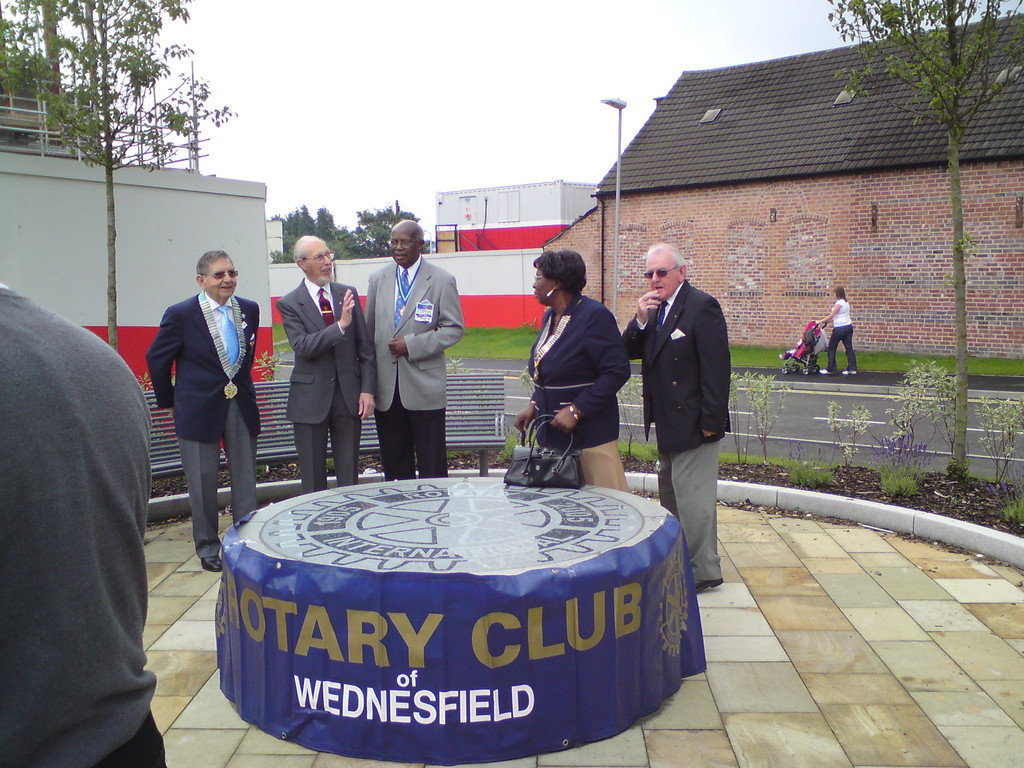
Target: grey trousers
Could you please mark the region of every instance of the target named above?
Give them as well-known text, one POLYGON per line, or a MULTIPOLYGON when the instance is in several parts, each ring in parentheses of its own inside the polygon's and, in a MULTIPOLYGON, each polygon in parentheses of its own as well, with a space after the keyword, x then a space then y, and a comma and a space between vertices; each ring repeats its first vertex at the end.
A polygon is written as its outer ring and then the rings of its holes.
POLYGON ((717 548, 717 492, 719 445, 718 441, 687 451, 659 454, 659 495, 661 504, 679 519, 688 547, 694 579, 700 581, 722 578, 721 564, 717 548))
POLYGON ((305 494, 328 489, 326 463, 328 432, 330 437, 337 486, 355 485, 358 481, 357 458, 362 424, 358 417, 352 416, 345 404, 339 387, 335 386, 331 409, 326 420, 317 424, 294 423, 294 437, 300 468, 301 492, 305 494))
MULTIPOLYGON (((221 448, 219 442, 196 442, 179 438, 178 442, 188 486, 195 548, 200 558, 219 555, 217 488, 221 448)), ((250 434, 236 403, 232 401, 229 405, 227 421, 222 439, 231 479, 232 516, 236 522, 257 508, 255 467, 256 455, 256 437, 250 434)))

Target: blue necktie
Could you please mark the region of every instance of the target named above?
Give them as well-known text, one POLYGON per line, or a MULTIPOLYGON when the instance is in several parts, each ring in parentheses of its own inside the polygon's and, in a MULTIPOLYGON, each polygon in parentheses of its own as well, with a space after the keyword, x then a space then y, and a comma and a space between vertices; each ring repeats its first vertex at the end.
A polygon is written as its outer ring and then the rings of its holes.
POLYGON ((231 312, 231 306, 229 304, 219 307, 223 315, 222 320, 222 332, 224 339, 229 363, 232 365, 237 361, 239 353, 239 347, 237 333, 231 312))
POLYGON ((407 270, 403 268, 399 268, 399 290, 396 299, 395 322, 396 329, 401 321, 403 310, 408 300, 410 291, 410 284, 407 270))
POLYGON ((660 330, 666 318, 667 314, 668 306, 669 306, 667 302, 663 302, 659 314, 657 322, 656 330, 660 330))

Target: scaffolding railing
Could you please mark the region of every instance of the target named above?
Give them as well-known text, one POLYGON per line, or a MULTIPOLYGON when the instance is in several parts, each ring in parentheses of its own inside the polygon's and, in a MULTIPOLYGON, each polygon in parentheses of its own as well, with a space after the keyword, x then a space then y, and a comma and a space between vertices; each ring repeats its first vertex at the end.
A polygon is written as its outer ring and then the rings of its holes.
POLYGON ((0 94, 0 150, 63 157, 73 156, 73 152, 63 142, 59 132, 47 127, 46 104, 38 99, 0 94))
MULTIPOLYGON (((58 130, 48 127, 46 103, 36 98, 11 96, 0 92, 0 152, 12 152, 53 157, 81 159, 81 154, 74 145, 66 141, 58 130)), ((206 156, 200 153, 200 145, 207 140, 194 136, 180 144, 170 144, 171 154, 154 164, 160 167, 172 167, 184 164, 188 171, 199 172, 199 158, 206 156)), ((136 158, 139 165, 154 165, 143 158, 140 143, 136 158)))

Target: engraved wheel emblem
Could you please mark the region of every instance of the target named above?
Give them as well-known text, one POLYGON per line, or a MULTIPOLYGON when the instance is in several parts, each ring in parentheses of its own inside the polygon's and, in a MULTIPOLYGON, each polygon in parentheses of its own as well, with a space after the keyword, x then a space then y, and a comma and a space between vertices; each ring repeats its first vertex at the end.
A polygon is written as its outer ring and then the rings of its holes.
MULTIPOLYGON (((311 562, 376 571, 468 572, 521 570, 547 566, 559 568, 627 543, 650 526, 644 515, 624 500, 584 489, 537 490, 504 486, 501 482, 408 482, 363 486, 322 493, 279 504, 258 513, 273 512, 258 528, 258 545, 270 555, 311 562)), ((240 534, 246 540, 249 523, 241 527, 240 534)))
POLYGON ((659 629, 662 640, 662 649, 673 655, 680 654, 681 637, 687 630, 688 608, 684 566, 678 550, 667 562, 667 571, 663 584, 661 604, 661 619, 659 629))

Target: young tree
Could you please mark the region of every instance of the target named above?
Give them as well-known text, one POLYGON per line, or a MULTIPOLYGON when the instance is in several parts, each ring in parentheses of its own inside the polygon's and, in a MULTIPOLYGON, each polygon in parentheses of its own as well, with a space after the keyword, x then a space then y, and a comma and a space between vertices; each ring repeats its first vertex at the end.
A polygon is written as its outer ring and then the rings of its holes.
POLYGON ((970 247, 970 235, 965 235, 959 158, 961 143, 973 119, 1020 72, 1024 57, 1024 25, 1019 15, 1022 0, 828 0, 834 10, 828 17, 846 41, 861 43, 865 66, 849 73, 851 90, 868 94, 871 77, 879 72, 908 84, 914 97, 908 103, 897 105, 938 121, 947 133, 948 167, 953 226, 951 283, 954 291, 956 380, 953 446, 948 472, 956 477, 966 473, 968 461, 966 447, 967 398, 967 287, 965 259, 970 247))
POLYGON ((177 45, 164 46, 160 40, 165 20, 188 21, 188 0, 16 0, 5 5, 4 21, 0 21, 0 78, 14 90, 30 92, 45 105, 47 123, 85 163, 103 167, 106 195, 108 273, 107 277, 108 343, 117 349, 116 215, 114 193, 114 171, 127 166, 160 167, 186 147, 195 155, 198 124, 211 117, 218 126, 231 115, 227 108, 207 109, 208 84, 172 70, 172 63, 182 64, 190 58, 191 50, 177 45))

